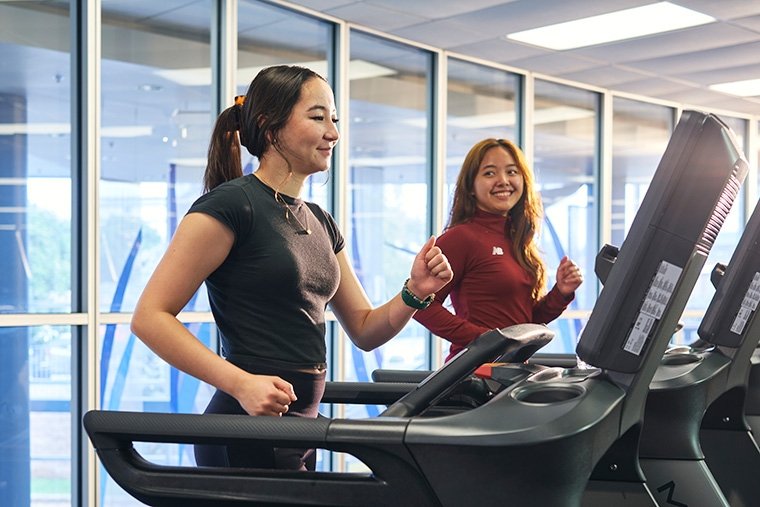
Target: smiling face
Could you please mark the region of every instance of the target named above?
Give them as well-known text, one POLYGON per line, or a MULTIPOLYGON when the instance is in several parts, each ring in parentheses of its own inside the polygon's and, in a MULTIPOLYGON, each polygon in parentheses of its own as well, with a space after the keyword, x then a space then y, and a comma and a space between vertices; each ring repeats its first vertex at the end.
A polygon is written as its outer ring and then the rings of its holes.
POLYGON ((513 157, 506 149, 498 146, 488 149, 479 166, 473 182, 473 191, 476 202, 478 208, 489 213, 506 216, 511 209, 518 203, 523 194, 524 186, 523 176, 513 157))
POLYGON ((337 129, 337 119, 333 93, 328 84, 321 79, 313 78, 303 84, 298 102, 294 106, 287 122, 277 136, 275 151, 279 148, 281 155, 285 156, 290 163, 294 171, 310 174, 327 170, 330 166, 333 149, 339 138, 339 133, 337 129))

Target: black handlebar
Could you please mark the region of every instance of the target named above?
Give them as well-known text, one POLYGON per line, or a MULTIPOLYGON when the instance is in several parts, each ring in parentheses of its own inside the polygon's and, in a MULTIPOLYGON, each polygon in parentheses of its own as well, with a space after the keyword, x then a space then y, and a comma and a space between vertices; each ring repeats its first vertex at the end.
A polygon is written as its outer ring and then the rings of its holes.
POLYGON ((522 362, 551 340, 555 334, 545 326, 537 324, 521 324, 502 329, 495 329, 485 333, 478 337, 440 369, 431 374, 420 383, 415 390, 410 392, 388 407, 380 416, 385 417, 411 417, 417 415, 446 395, 463 379, 474 372, 478 367, 487 362, 498 360, 502 362, 522 362))

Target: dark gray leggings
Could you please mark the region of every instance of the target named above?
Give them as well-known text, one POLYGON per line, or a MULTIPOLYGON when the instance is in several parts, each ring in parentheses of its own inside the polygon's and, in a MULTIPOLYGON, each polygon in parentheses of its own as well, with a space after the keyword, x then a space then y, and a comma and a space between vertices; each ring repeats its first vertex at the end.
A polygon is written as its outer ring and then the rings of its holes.
MULTIPOLYGON (((260 444, 224 445, 194 445, 196 463, 200 466, 262 468, 269 469, 314 470, 316 462, 316 453, 314 449, 280 448, 260 444)), ((237 360, 233 362, 247 371, 258 374, 279 376, 292 384, 298 399, 290 405, 289 410, 283 417, 317 417, 320 400, 324 392, 326 372, 312 373, 284 370, 280 368, 264 365, 257 361, 255 366, 251 364, 241 364, 237 360)), ((217 389, 204 412, 206 414, 231 414, 242 415, 246 414, 236 399, 217 389)))

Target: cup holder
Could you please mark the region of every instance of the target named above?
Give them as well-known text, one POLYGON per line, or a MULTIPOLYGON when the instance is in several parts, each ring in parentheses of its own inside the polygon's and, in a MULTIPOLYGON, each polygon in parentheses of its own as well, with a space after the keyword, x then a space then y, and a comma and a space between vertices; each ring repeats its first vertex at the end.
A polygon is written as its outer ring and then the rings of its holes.
POLYGON ((562 402, 574 399, 583 395, 585 391, 584 388, 578 385, 569 384, 539 385, 535 384, 516 389, 510 394, 518 401, 531 404, 550 404, 562 402))
POLYGON ((683 353, 679 352, 677 353, 667 353, 662 357, 661 362, 662 365, 671 366, 676 366, 692 364, 699 362, 702 358, 698 354, 690 353, 683 353))

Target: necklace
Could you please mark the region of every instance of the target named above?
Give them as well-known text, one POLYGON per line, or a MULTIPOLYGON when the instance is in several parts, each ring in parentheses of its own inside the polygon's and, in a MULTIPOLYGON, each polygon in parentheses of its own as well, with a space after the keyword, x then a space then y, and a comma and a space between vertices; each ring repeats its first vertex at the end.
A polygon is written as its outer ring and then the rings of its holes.
MULTIPOLYGON (((304 225, 297 216, 294 211, 292 211, 290 206, 279 193, 279 192, 275 190, 275 201, 279 203, 285 210, 285 216, 287 221, 292 224, 289 217, 292 215, 295 220, 300 228, 297 232, 298 234, 307 235, 311 234, 311 230, 308 226, 308 212, 305 216, 305 218, 307 225, 304 225)), ((296 208, 296 209, 300 208, 300 205, 296 208)))
MULTIPOLYGON (((291 214, 299 228, 296 230, 297 234, 304 235, 310 235, 311 231, 308 225, 308 208, 305 217, 306 225, 304 225, 289 205, 280 194, 278 189, 275 188, 264 180, 260 175, 254 173, 254 175, 264 184, 273 189, 275 202, 281 206, 285 211, 285 217, 288 222, 295 227, 295 225, 290 219, 291 214)), ((300 208, 299 204, 296 209, 300 208)))

